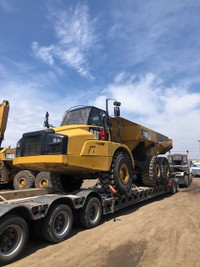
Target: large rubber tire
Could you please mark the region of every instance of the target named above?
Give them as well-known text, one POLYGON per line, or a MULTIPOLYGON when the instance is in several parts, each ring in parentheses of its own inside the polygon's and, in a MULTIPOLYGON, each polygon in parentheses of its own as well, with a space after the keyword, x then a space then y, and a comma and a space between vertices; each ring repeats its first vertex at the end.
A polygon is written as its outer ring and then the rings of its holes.
POLYGON ((39 172, 35 179, 35 188, 49 187, 53 187, 53 186, 51 182, 51 173, 49 172, 39 172))
POLYGON ((30 172, 32 171, 27 170, 23 170, 19 172, 15 175, 15 176, 13 180, 13 186, 15 190, 29 189, 33 187, 34 187, 35 176, 30 172))
POLYGON ((152 186, 154 187, 160 185, 162 182, 161 165, 161 163, 158 157, 156 156, 148 156, 146 162, 146 168, 142 169, 141 172, 141 178, 144 185, 148 186, 152 186))
POLYGON ((28 227, 26 221, 20 217, 18 216, 10 215, 0 220, 0 262, 1 266, 12 262, 19 258, 26 246, 28 239, 28 227))
POLYGON ((168 159, 164 157, 161 157, 157 159, 160 159, 161 169, 161 183, 165 185, 167 185, 170 178, 171 178, 170 175, 170 169, 168 161, 168 159))
POLYGON ((58 243, 68 238, 71 232, 73 224, 73 214, 69 206, 68 206, 64 204, 57 204, 52 206, 48 212, 47 216, 43 219, 42 226, 42 234, 45 240, 55 243, 58 243))
POLYGON ((86 202, 84 206, 80 211, 79 216, 81 225, 84 227, 88 228, 92 228, 98 225, 101 219, 102 213, 102 207, 101 203, 98 198, 94 197, 89 197, 86 202))
POLYGON ((82 187, 83 179, 76 179, 72 177, 67 176, 58 174, 50 173, 50 182, 52 186, 56 191, 61 192, 71 192, 80 189, 81 185, 82 187))
POLYGON ((76 179, 73 177, 72 177, 65 175, 61 175, 61 182, 65 192, 70 192, 80 189, 83 183, 83 179, 76 179))
POLYGON ((133 169, 129 158, 127 154, 123 152, 118 152, 114 154, 112 163, 109 172, 104 172, 100 174, 100 180, 102 187, 103 188, 105 192, 109 192, 109 185, 113 186, 117 191, 123 194, 127 194, 130 190, 132 186, 133 174, 133 169))

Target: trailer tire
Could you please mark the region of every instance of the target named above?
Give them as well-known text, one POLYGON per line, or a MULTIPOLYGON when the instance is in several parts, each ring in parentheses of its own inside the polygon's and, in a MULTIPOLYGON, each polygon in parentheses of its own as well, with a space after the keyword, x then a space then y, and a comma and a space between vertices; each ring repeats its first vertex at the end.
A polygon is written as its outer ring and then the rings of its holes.
POLYGON ((73 215, 72 211, 69 206, 68 206, 64 204, 57 204, 52 206, 48 212, 47 216, 43 219, 42 226, 42 232, 44 239, 53 243, 58 243, 68 238, 71 232, 73 224, 73 215))
POLYGON ((80 211, 79 216, 80 222, 83 227, 90 228, 96 227, 99 223, 101 219, 102 213, 102 208, 101 203, 98 198, 94 197, 89 197, 86 201, 85 205, 84 206, 80 211))
POLYGON ((13 186, 15 190, 29 189, 33 187, 34 187, 35 176, 33 175, 31 171, 27 170, 23 170, 19 172, 15 175, 15 176, 13 180, 13 186))
POLYGON ((7 264, 15 260, 20 257, 26 246, 28 239, 28 228, 27 224, 25 220, 18 216, 12 215, 8 215, 10 216, 5 217, 0 220, 0 263, 3 264, 7 264))
POLYGON ((133 172, 132 166, 129 158, 127 154, 123 152, 116 152, 113 157, 113 160, 109 172, 105 172, 101 173, 100 180, 102 187, 104 191, 109 192, 110 191, 109 187, 110 185, 114 187, 115 189, 121 193, 126 195, 130 190, 132 186, 133 172))
POLYGON ((41 188, 46 187, 44 188, 49 187, 53 187, 51 181, 51 173, 49 172, 39 172, 35 179, 35 188, 41 188))

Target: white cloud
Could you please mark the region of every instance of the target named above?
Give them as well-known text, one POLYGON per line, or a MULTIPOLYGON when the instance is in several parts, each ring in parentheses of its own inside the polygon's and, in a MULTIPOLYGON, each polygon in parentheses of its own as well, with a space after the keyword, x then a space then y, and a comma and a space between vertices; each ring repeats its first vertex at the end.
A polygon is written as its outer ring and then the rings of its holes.
POLYGON ((49 19, 53 25, 58 42, 47 46, 39 46, 37 42, 32 42, 32 50, 35 56, 41 59, 48 64, 51 65, 55 64, 55 60, 57 60, 62 64, 67 66, 77 71, 81 76, 93 79, 89 69, 89 60, 88 60, 90 53, 89 53, 92 48, 97 41, 97 37, 95 33, 95 27, 96 21, 90 19, 88 7, 84 4, 77 4, 74 9, 70 8, 62 9, 49 8, 50 16, 49 14, 49 19))
POLYGON ((52 54, 53 49, 54 49, 53 45, 52 45, 48 47, 42 46, 44 47, 39 47, 37 42, 33 42, 32 45, 32 50, 34 54, 37 58, 41 59, 46 63, 47 63, 52 66, 54 64, 54 60, 52 54))
POLYGON ((174 140, 174 151, 181 152, 186 152, 186 150, 190 150, 190 155, 194 158, 199 156, 198 147, 198 142, 200 130, 199 118, 200 110, 200 93, 191 92, 188 88, 179 86, 167 87, 164 86, 162 81, 156 76, 150 73, 145 76, 137 77, 134 80, 131 76, 127 77, 125 73, 120 73, 112 84, 108 85, 108 87, 104 89, 103 94, 97 98, 95 102, 98 107, 105 108, 105 99, 109 97, 114 98, 122 102, 121 110, 122 116, 168 136, 174 140), (121 77, 126 77, 125 80, 121 77))

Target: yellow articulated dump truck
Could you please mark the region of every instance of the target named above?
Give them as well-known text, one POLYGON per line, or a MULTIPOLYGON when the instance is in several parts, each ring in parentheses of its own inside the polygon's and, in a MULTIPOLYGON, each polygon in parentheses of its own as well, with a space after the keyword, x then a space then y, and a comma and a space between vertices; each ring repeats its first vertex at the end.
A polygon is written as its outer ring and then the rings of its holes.
MULTIPOLYGON (((121 103, 113 100, 115 116, 111 117, 108 113, 108 104, 110 99, 106 99, 106 111, 92 106, 84 106, 72 108, 65 113, 60 127, 50 128, 40 131, 24 133, 22 137, 17 144, 16 157, 13 162, 14 166, 23 169, 17 173, 14 179, 15 184, 26 184, 34 185, 31 181, 35 180, 35 187, 54 187, 59 190, 69 192, 80 188, 84 179, 95 179, 99 178, 102 189, 107 193, 112 187, 118 192, 122 194, 128 194, 132 186, 141 184, 154 187, 167 184, 170 177, 169 169, 169 165, 166 157, 157 156, 161 154, 164 154, 172 148, 172 140, 161 134, 135 123, 120 117, 120 107, 121 103)), ((49 126, 47 120, 46 125, 49 126)))
MULTIPOLYGON (((12 183, 12 181, 17 172, 17 168, 12 165, 14 156, 15 158, 16 149, 14 148, 0 148, 0 185, 12 183)), ((0 105, 0 147, 4 138, 4 134, 7 126, 7 123, 9 111, 9 102, 5 100, 0 105)))

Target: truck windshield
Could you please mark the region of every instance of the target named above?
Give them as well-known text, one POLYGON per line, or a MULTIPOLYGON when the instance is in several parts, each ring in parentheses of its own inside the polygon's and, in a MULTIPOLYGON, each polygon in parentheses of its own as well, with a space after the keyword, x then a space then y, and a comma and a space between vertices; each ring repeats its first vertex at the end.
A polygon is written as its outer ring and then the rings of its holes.
POLYGON ((103 126, 103 122, 102 118, 106 115, 106 112, 102 110, 95 107, 89 106, 85 107, 79 108, 76 109, 67 111, 64 116, 61 126, 66 125, 79 124, 90 125, 99 126, 103 126))
POLYGON ((65 125, 80 124, 87 124, 88 122, 89 115, 91 110, 91 108, 80 108, 71 111, 67 111, 64 116, 63 120, 61 124, 61 126, 65 125))
POLYGON ((192 167, 196 167, 200 168, 200 164, 193 164, 192 167))

